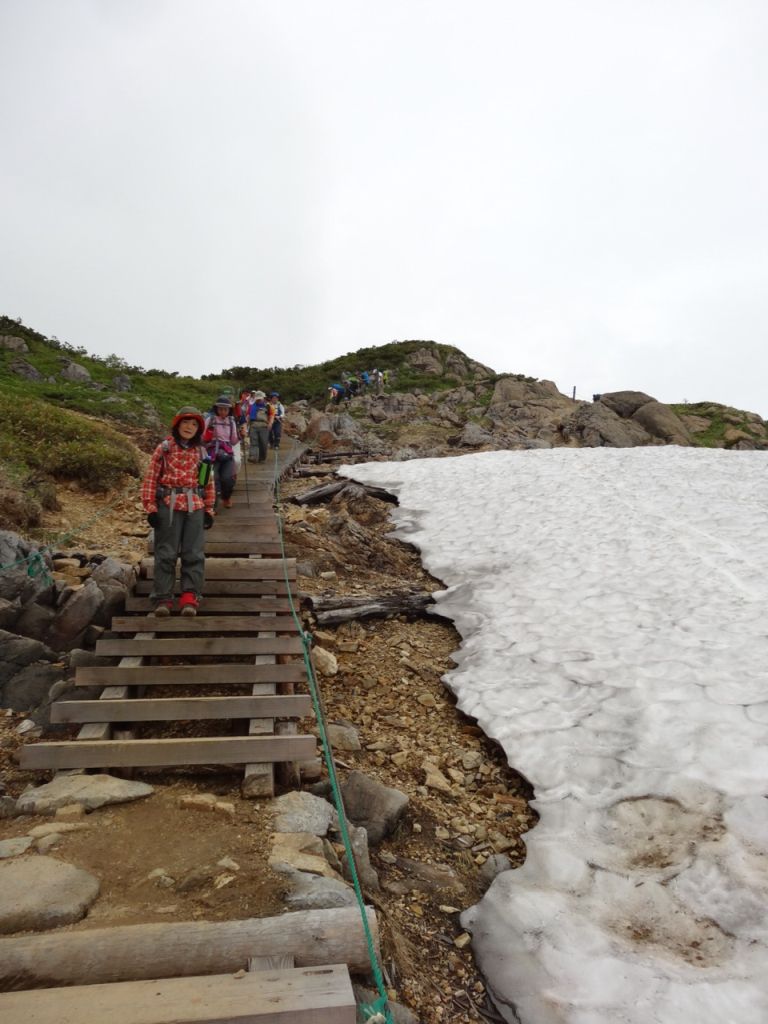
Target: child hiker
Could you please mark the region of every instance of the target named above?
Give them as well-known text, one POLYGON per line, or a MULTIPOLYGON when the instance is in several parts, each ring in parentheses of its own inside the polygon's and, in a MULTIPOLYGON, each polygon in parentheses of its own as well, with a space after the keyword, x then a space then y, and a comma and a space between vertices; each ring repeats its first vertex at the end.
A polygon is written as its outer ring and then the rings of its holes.
POLYGON ((181 616, 196 616, 203 584, 205 563, 203 531, 213 525, 215 494, 214 482, 201 440, 205 425, 203 416, 196 408, 185 406, 179 410, 172 420, 171 433, 153 452, 142 486, 141 498, 149 524, 154 530, 154 576, 151 600, 155 601, 154 616, 167 616, 172 612, 177 557, 181 558, 181 594, 179 605, 181 616))

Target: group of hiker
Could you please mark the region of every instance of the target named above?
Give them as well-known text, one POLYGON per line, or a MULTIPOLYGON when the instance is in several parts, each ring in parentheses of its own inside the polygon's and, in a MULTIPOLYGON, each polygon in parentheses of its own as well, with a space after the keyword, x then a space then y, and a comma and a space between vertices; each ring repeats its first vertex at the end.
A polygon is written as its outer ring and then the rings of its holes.
POLYGON ((369 390, 378 395, 382 394, 384 389, 389 383, 390 371, 375 368, 371 370, 363 370, 352 373, 341 371, 339 382, 333 382, 327 389, 329 401, 337 405, 369 390))
POLYGON ((154 531, 154 580, 151 598, 154 602, 154 616, 168 616, 174 609, 174 592, 177 557, 181 562, 179 611, 184 617, 197 614, 204 577, 204 531, 213 525, 218 499, 225 508, 231 507, 233 490, 242 461, 242 446, 248 445, 247 461, 258 463, 266 461, 268 449, 279 449, 285 412, 279 393, 249 388, 242 390, 236 401, 234 389, 225 389, 205 415, 192 406, 183 406, 172 419, 170 435, 154 450, 142 485, 141 498, 148 522, 154 531))

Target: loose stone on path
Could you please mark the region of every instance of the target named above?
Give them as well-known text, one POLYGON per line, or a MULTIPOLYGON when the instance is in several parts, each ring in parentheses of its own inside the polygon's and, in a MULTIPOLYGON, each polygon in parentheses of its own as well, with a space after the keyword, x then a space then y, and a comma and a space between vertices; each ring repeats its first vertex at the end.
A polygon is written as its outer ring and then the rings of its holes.
POLYGON ((17 859, 0 862, 0 933, 7 934, 19 931, 39 931, 57 927, 80 920, 99 894, 99 880, 88 872, 50 857, 42 856, 25 856, 17 859))

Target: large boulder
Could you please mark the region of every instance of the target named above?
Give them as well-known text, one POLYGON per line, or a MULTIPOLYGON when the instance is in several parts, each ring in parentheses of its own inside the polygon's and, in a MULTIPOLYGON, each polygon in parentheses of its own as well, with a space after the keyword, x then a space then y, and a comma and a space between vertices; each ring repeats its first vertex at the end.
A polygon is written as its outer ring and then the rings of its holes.
POLYGON ((52 569, 52 561, 47 553, 40 552, 37 547, 27 542, 15 532, 4 530, 0 532, 0 564, 7 567, 0 575, 0 597, 13 601, 16 597, 24 604, 32 600, 37 594, 48 586, 46 573, 52 569))
POLYGON ((601 394, 599 401, 621 418, 631 418, 643 406, 656 400, 644 393, 635 391, 618 391, 620 392, 605 393, 601 394))
POLYGON ((113 380, 112 384, 115 390, 122 392, 130 391, 132 387, 131 379, 127 376, 122 374, 117 374, 113 380))
POLYGON ((57 658, 56 653, 45 645, 38 641, 0 630, 0 686, 6 683, 25 667, 37 661, 55 662, 57 658))
POLYGON ((107 556, 91 573, 90 578, 99 585, 106 583, 117 582, 126 587, 132 586, 135 578, 135 571, 131 565, 107 556))
POLYGON ((612 447, 621 448, 653 444, 654 440, 642 426, 630 419, 623 419, 600 401, 592 404, 582 403, 575 412, 564 420, 561 426, 562 437, 566 440, 574 440, 587 447, 612 447))
POLYGON ((71 804, 78 804, 88 811, 110 804, 128 802, 151 795, 154 791, 152 786, 141 782, 120 779, 104 774, 95 775, 58 775, 49 783, 26 791, 17 799, 17 813, 38 815, 53 814, 58 808, 71 804))
POLYGON ((86 871, 47 856, 24 856, 19 858, 0 862, 0 933, 6 934, 24 931, 39 931, 62 926, 82 919, 98 895, 100 886, 97 878, 86 871))
POLYGON ((0 686, 0 706, 15 710, 28 712, 48 703, 51 687, 63 678, 64 673, 59 664, 33 664, 25 667, 6 682, 0 686))
POLYGON ((674 444, 687 446, 691 444, 691 436, 681 418, 668 406, 653 400, 641 406, 632 416, 633 421, 641 425, 650 435, 661 439, 667 444, 674 444))
POLYGON ((85 367, 72 361, 67 360, 62 368, 60 372, 61 377, 71 382, 78 383, 91 382, 91 374, 85 367))
POLYGON ((381 842, 384 837, 393 831, 409 804, 409 799, 407 795, 393 788, 385 786, 361 772, 353 771, 349 775, 342 788, 343 799, 348 818, 355 824, 366 829, 369 843, 375 845, 381 842))
POLYGON ((406 358, 406 362, 415 369, 424 373, 439 375, 443 375, 443 366, 436 349, 424 347, 410 354, 406 358))
POLYGON ((13 336, 3 335, 5 336, 0 336, 0 348, 20 353, 25 353, 29 352, 29 347, 23 339, 13 336))
POLYGON ((74 591, 55 617, 50 628, 50 644, 58 650, 67 650, 79 644, 87 627, 96 619, 105 601, 105 597, 98 585, 92 579, 88 579, 81 589, 74 591))
POLYGON ((45 643, 49 642, 50 627, 56 613, 51 607, 42 605, 33 601, 24 607, 15 624, 14 629, 16 633, 45 643))
POLYGON ((41 373, 27 361, 20 357, 16 357, 10 364, 9 368, 12 373, 27 380, 36 381, 41 381, 45 379, 43 374, 41 373))

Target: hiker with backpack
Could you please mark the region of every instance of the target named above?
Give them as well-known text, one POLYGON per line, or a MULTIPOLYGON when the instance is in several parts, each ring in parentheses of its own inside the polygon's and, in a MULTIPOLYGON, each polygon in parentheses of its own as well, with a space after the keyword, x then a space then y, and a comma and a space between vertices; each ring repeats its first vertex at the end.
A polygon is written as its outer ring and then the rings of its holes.
POLYGON ((266 462, 269 434, 272 422, 272 411, 266 400, 266 394, 262 391, 258 390, 251 393, 252 402, 249 406, 248 417, 248 428, 250 445, 249 462, 266 462))
POLYGON ((273 449, 279 449, 282 432, 282 423, 285 411, 278 392, 274 391, 270 393, 269 404, 272 410, 272 421, 269 433, 269 447, 273 449))
POLYGON ((206 426, 202 439, 214 468, 216 494, 221 496, 223 507, 230 508, 232 504, 231 497, 234 488, 237 473, 240 436, 233 413, 233 403, 225 394, 216 399, 213 413, 207 416, 205 422, 206 426))
POLYGON ((201 441, 205 425, 204 417, 195 407, 185 406, 178 411, 172 420, 171 433, 154 451, 142 484, 141 499, 149 525, 154 529, 154 575, 151 599, 155 604, 152 614, 167 617, 173 610, 177 558, 181 559, 181 596, 179 602, 180 613, 184 616, 196 616, 204 579, 205 560, 204 547, 204 530, 212 527, 214 518, 215 489, 211 465, 201 441))

